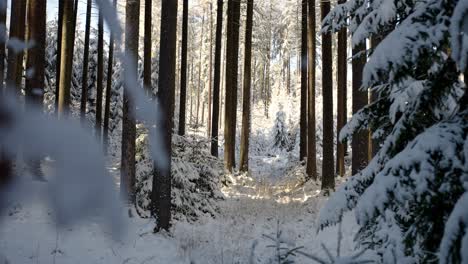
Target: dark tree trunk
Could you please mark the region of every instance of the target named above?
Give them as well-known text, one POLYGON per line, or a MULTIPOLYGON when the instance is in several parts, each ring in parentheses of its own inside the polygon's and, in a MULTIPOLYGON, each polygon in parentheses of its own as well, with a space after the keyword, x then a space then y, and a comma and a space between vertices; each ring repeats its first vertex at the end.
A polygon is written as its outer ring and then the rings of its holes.
MULTIPOLYGON (((335 186, 334 153, 333 155, 334 148, 333 139, 334 139, 333 128, 333 84, 332 39, 331 33, 322 34, 322 77, 323 111, 323 151, 322 174, 322 190, 334 190, 335 186)), ((326 0, 322 0, 321 5, 322 21, 330 11, 330 1, 326 0)))
POLYGON ((152 0, 145 0, 145 8, 144 31, 144 56, 143 81, 144 85, 147 90, 147 95, 152 95, 151 71, 151 60, 152 50, 151 46, 152 36, 152 0))
POLYGON ((62 40, 63 30, 63 25, 64 5, 64 1, 58 1, 58 17, 57 48, 56 67, 55 96, 55 110, 58 116, 58 109, 60 89, 60 83, 61 61, 62 40))
MULTIPOLYGON (((368 93, 360 90, 362 83, 362 76, 363 68, 366 62, 366 56, 362 54, 357 58, 356 55, 366 50, 366 45, 363 43, 353 48, 353 58, 352 65, 353 69, 352 74, 352 108, 353 114, 357 113, 362 108, 367 105, 368 101, 368 93)), ((352 174, 354 175, 360 171, 367 166, 368 160, 368 131, 361 131, 354 134, 352 140, 352 174)))
POLYGON ((213 20, 212 3, 210 1, 210 41, 209 46, 210 44, 209 65, 209 76, 208 97, 208 104, 207 131, 207 137, 210 138, 211 134, 211 125, 212 119, 211 121, 212 113, 212 92, 213 82, 212 78, 213 68, 213 20))
POLYGON ((242 124, 241 144, 240 155, 240 171, 245 172, 249 171, 249 140, 250 136, 251 114, 251 78, 252 70, 251 66, 252 48, 252 38, 253 16, 253 0, 247 0, 247 16, 246 25, 245 46, 244 50, 245 54, 244 67, 243 94, 243 101, 242 124))
MULTIPOLYGON (((110 104, 112 93, 113 60, 114 54, 114 36, 112 32, 110 34, 109 47, 108 64, 107 73, 106 96, 105 103, 104 116, 103 139, 106 153, 108 149, 109 133, 110 109, 110 104)), ((117 0, 114 0, 113 4, 115 8, 117 0)))
MULTIPOLYGON (((121 179, 120 189, 123 196, 128 199, 129 204, 133 204, 135 197, 135 178, 136 174, 135 161, 136 122, 134 117, 135 107, 134 103, 131 99, 129 90, 130 88, 125 85, 124 89, 123 112, 122 130, 121 179)), ((140 0, 126 0, 125 43, 125 51, 127 55, 131 60, 130 65, 124 65, 125 75, 137 77, 138 48, 139 44, 139 28, 140 6, 140 0)))
POLYGON ((316 44, 315 40, 316 32, 315 0, 308 0, 308 92, 307 97, 308 105, 307 144, 307 166, 306 168, 307 176, 312 179, 317 180, 316 151, 316 135, 315 104, 316 82, 315 78, 316 74, 316 44))
MULTIPOLYGON (((375 140, 373 140, 372 135, 373 134, 372 130, 369 130, 368 141, 368 158, 369 162, 371 161, 378 151, 379 149, 379 142, 375 140)), ((373 50, 379 45, 382 40, 382 36, 373 36, 371 39, 371 46, 373 50)), ((369 104, 371 104, 378 100, 378 95, 377 91, 370 91, 369 94, 369 104)))
POLYGON ((238 83, 238 65, 239 43, 240 10, 240 1, 236 0, 228 0, 227 44, 226 53, 226 61, 230 61, 226 66, 226 88, 225 111, 225 126, 224 130, 225 136, 225 143, 224 158, 225 168, 231 172, 235 166, 235 152, 236 130, 237 95, 238 83))
POLYGON ((98 139, 101 139, 102 131, 102 101, 103 97, 104 65, 104 57, 103 59, 104 52, 103 47, 104 49, 104 25, 103 20, 102 11, 99 11, 98 26, 98 40, 97 59, 98 63, 97 68, 98 72, 97 73, 97 85, 96 108, 96 121, 95 125, 96 135, 98 139))
POLYGON ((86 113, 86 108, 88 97, 88 74, 89 56, 90 34, 91 12, 92 0, 87 0, 87 5, 85 31, 84 52, 83 57, 83 61, 82 84, 81 99, 80 116, 82 121, 86 120, 85 119, 86 113))
POLYGON ((186 132, 186 115, 187 93, 187 60, 188 38, 188 10, 189 6, 188 0, 183 0, 183 10, 182 33, 182 41, 181 62, 181 66, 180 99, 179 122, 179 128, 178 133, 180 136, 184 136, 186 132))
POLYGON ((152 213, 157 216, 158 222, 155 231, 159 231, 160 229, 169 230, 171 218, 171 168, 172 138, 175 89, 175 77, 177 33, 177 1, 169 0, 162 0, 161 17, 160 56, 159 87, 157 96, 161 105, 162 117, 161 131, 164 133, 163 138, 164 146, 161 153, 168 160, 166 166, 155 166, 153 178, 152 205, 152 213))
MULTIPOLYGON (((345 174, 345 157, 347 146, 345 142, 342 143, 339 139, 339 135, 341 130, 345 125, 347 121, 347 30, 348 29, 344 28, 339 31, 338 36, 338 46, 337 55, 338 59, 337 64, 337 79, 338 83, 337 92, 337 143, 336 166, 336 172, 339 176, 343 177, 345 174)), ((344 3, 347 0, 340 0, 340 4, 344 3)))
MULTIPOLYGON (((7 69, 7 73, 6 84, 8 89, 15 94, 19 95, 21 88, 23 73, 23 63, 24 51, 22 51, 15 53, 14 48, 9 46, 8 50, 7 69)), ((12 1, 11 4, 10 27, 10 38, 17 38, 18 40, 25 41, 25 31, 26 9, 26 1, 25 0, 21 1, 12 1)))
POLYGON ((46 63, 45 58, 46 14, 46 8, 47 0, 28 0, 28 17, 27 19, 28 23, 27 40, 35 43, 35 46, 27 51, 27 56, 26 69, 33 69, 32 74, 26 78, 26 87, 25 92, 29 102, 38 105, 42 105, 45 79, 45 65, 46 63))
POLYGON ((73 1, 64 1, 64 9, 62 27, 62 36, 61 59, 59 91, 58 114, 60 118, 69 112, 70 102, 70 94, 72 71, 73 54, 75 27, 74 23, 75 21, 73 1))
POLYGON ((300 116, 300 160, 304 160, 307 155, 307 79, 308 75, 307 70, 308 61, 307 56, 308 43, 307 28, 307 0, 302 0, 302 19, 301 42, 301 93, 300 116))
POLYGON ((223 0, 218 0, 217 5, 217 14, 215 44, 215 58, 214 67, 213 100, 212 130, 211 133, 211 154, 216 157, 218 157, 218 140, 220 108, 220 85, 221 77, 220 79, 221 71, 221 62, 222 40, 222 33, 223 11, 223 0))

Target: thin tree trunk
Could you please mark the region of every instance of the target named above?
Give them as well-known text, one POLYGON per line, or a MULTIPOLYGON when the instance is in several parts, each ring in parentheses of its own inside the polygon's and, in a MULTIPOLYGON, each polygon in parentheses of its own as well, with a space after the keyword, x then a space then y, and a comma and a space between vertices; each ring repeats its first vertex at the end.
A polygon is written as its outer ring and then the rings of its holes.
MULTIPOLYGON (((347 121, 347 28, 342 28, 338 34, 338 46, 337 55, 338 59, 337 64, 337 79, 338 83, 337 92, 337 143, 336 166, 336 172, 339 176, 343 177, 345 174, 345 157, 347 146, 346 142, 342 143, 339 139, 339 135, 341 130, 345 125, 347 121)), ((345 3, 346 0, 340 0, 339 4, 345 3)))
POLYGON ((74 40, 74 33, 75 35, 74 26, 74 10, 73 1, 64 1, 64 8, 62 28, 62 38, 61 61, 59 91, 58 114, 60 119, 69 112, 70 102, 71 79, 72 75, 72 68, 74 40))
POLYGON ((211 121, 212 111, 212 96, 213 82, 212 78, 213 68, 213 20, 212 3, 210 2, 210 41, 209 68, 209 77, 208 98, 208 107, 207 128, 207 137, 210 138, 211 134, 211 125, 212 119, 211 121))
MULTIPOLYGON (((322 35, 322 84, 323 106, 323 151, 322 174, 322 190, 334 190, 335 186, 335 179, 334 158, 333 154, 334 150, 333 137, 334 139, 333 128, 333 80, 332 41, 332 37, 331 33, 326 33, 322 35)), ((322 20, 327 16, 330 11, 330 1, 326 0, 322 0, 321 7, 322 20)))
POLYGON ((64 1, 58 1, 58 20, 57 41, 57 46, 56 67, 55 96, 55 110, 58 116, 59 93, 60 95, 60 83, 61 61, 62 42, 63 30, 63 25, 64 5, 64 1))
MULTIPOLYGON (((366 59, 365 55, 362 54, 358 57, 355 56, 359 54, 364 51, 365 51, 366 47, 365 43, 361 43, 353 48, 353 58, 352 65, 353 69, 352 74, 353 74, 352 79, 352 106, 353 114, 357 113, 360 110, 368 103, 368 93, 360 90, 362 83, 362 74, 366 59)), ((360 171, 367 166, 368 160, 368 131, 361 131, 354 134, 352 140, 352 174, 354 175, 360 171)))
POLYGON ((152 36, 152 0, 145 0, 145 4, 144 35, 144 56, 143 77, 143 81, 144 85, 147 90, 147 95, 152 95, 151 71, 151 62, 152 50, 151 46, 152 36))
MULTIPOLYGON (((24 51, 15 52, 14 47, 9 47, 8 50, 7 69, 7 73, 6 84, 8 89, 15 94, 19 95, 21 88, 23 73, 23 63, 24 51)), ((15 38, 21 41, 25 41, 26 0, 21 1, 12 1, 11 4, 10 27, 10 39, 15 38)))
POLYGON ((308 42, 307 29, 307 0, 302 0, 302 24, 301 39, 302 37, 301 46, 301 93, 300 116, 300 160, 304 160, 307 155, 307 76, 307 67, 308 63, 307 56, 308 42))
MULTIPOLYGON (((224 46, 224 51, 222 57, 222 63, 221 82, 221 86, 220 105, 220 114, 224 108, 225 101, 226 95, 225 83, 226 69, 227 65, 226 60, 227 48, 227 44, 225 41, 224 46)), ((221 114, 220 117, 220 125, 219 129, 221 129, 225 123, 224 116, 225 118, 225 116, 221 114)))
POLYGON ((85 31, 84 51, 83 58, 82 84, 80 114, 81 120, 84 121, 86 114, 86 108, 88 97, 88 75, 89 67, 88 69, 89 61, 89 56, 90 34, 91 12, 92 4, 92 0, 87 0, 87 5, 85 31))
MULTIPOLYGON (((110 110, 110 104, 112 93, 113 66, 114 46, 114 37, 113 32, 110 32, 109 49, 108 62, 107 75, 106 94, 104 114, 103 140, 106 153, 108 149, 109 136, 109 132, 110 110)), ((113 1, 114 7, 116 7, 117 0, 113 1)))
POLYGON ((155 166, 153 178, 152 207, 152 213, 158 217, 158 224, 155 231, 159 231, 160 229, 169 230, 171 218, 171 182, 172 178, 171 173, 172 134, 173 124, 173 116, 175 100, 175 79, 177 24, 177 1, 169 0, 162 0, 161 18, 160 57, 158 98, 161 105, 161 109, 163 120, 160 130, 164 133, 163 137, 164 146, 161 153, 167 160, 167 164, 160 166, 155 166))
POLYGON ((226 60, 230 62, 226 67, 226 88, 225 111, 225 126, 224 130, 225 138, 225 143, 224 158, 225 168, 231 172, 235 166, 235 152, 236 130, 237 95, 238 83, 238 66, 239 42, 240 10, 240 1, 236 0, 228 0, 228 14, 226 60))
POLYGON ((187 93, 187 60, 188 38, 188 10, 189 6, 188 0, 183 0, 183 10, 182 33, 182 40, 181 63, 181 74, 180 79, 181 77, 180 88, 180 98, 179 121, 179 128, 178 133, 180 136, 184 136, 186 132, 186 115, 187 93))
POLYGON ((102 134, 102 106, 104 78, 103 79, 104 69, 104 57, 103 59, 104 51, 103 49, 104 45, 104 25, 103 20, 102 11, 99 11, 98 26, 98 48, 97 52, 98 57, 97 59, 98 63, 97 68, 98 72, 97 73, 97 85, 96 108, 96 121, 95 125, 96 135, 100 141, 102 134))
POLYGON ((316 32, 316 21, 315 0, 309 0, 308 3, 308 93, 307 97, 308 105, 308 121, 307 128, 308 126, 307 137, 307 166, 306 171, 308 177, 314 180, 317 180, 316 150, 316 126, 315 101, 316 79, 315 81, 316 73, 316 44, 315 40, 316 32))
POLYGON ((252 50, 252 38, 253 16, 253 0, 247 0, 247 18, 246 25, 245 46, 244 50, 245 54, 244 67, 243 92, 243 102, 242 125, 241 141, 240 158, 240 171, 245 172, 249 170, 249 140, 250 136, 251 114, 251 87, 252 79, 251 81, 252 70, 251 66, 252 50))
POLYGON ((215 56, 213 92, 213 110, 212 121, 211 144, 211 154, 216 157, 218 157, 218 137, 219 127, 220 105, 220 85, 221 77, 220 79, 221 69, 221 62, 222 40, 222 33, 223 11, 223 0, 218 0, 217 5, 217 20, 216 24, 215 49, 215 56))
POLYGON ((202 67, 202 62, 203 42, 204 29, 205 15, 203 10, 202 22, 201 29, 200 41, 199 60, 199 67, 198 78, 197 95, 196 114, 196 127, 198 127, 200 123, 199 122, 199 117, 201 94, 202 87, 201 83, 202 67))
MULTIPOLYGON (((128 199, 129 204, 133 204, 135 197, 135 175, 136 175, 135 160, 136 121, 134 116, 135 108, 134 103, 131 99, 129 88, 126 83, 124 89, 123 114, 122 128, 121 181, 120 188, 122 195, 128 199)), ((126 0, 125 51, 131 60, 130 64, 124 65, 125 76, 132 76, 137 77, 138 48, 139 44, 139 28, 140 6, 140 0, 126 0)))

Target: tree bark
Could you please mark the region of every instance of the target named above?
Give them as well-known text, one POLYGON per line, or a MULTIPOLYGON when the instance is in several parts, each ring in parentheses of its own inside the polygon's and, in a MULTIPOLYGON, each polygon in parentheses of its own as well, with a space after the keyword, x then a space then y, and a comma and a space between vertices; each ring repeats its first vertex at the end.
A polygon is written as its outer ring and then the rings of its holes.
MULTIPOLYGON (((357 113, 360 110, 367 105, 368 99, 368 93, 360 90, 362 83, 362 76, 363 68, 366 62, 366 56, 360 53, 365 51, 366 47, 365 43, 361 43, 353 48, 353 58, 352 65, 353 69, 352 74, 352 108, 353 114, 357 113), (359 53, 360 57, 356 57, 359 53)), ((368 160, 368 131, 361 131, 354 134, 352 140, 352 174, 354 175, 360 171, 367 166, 368 160)))
POLYGON ((61 59, 59 91, 58 112, 59 118, 61 118, 69 112, 70 102, 70 94, 72 71, 73 54, 74 40, 74 21, 75 23, 74 14, 74 10, 73 1, 69 0, 67 1, 63 1, 63 7, 62 36, 61 59))
POLYGON ((89 56, 90 34, 91 12, 92 0, 87 0, 86 20, 85 25, 85 35, 84 48, 83 61, 82 84, 82 89, 80 111, 80 116, 82 121, 86 120, 85 119, 86 113, 86 108, 88 97, 88 75, 89 67, 88 69, 89 61, 89 56))
POLYGON ((302 14, 301 47, 301 93, 300 116, 300 161, 304 160, 307 155, 307 76, 307 67, 308 63, 307 54, 308 45, 307 26, 307 0, 302 0, 302 14))
POLYGON ((152 0, 145 0, 145 4, 144 35, 144 55, 143 78, 143 82, 148 95, 152 95, 151 71, 151 64, 152 50, 151 46, 152 36, 152 0))
POLYGON ((160 229, 169 230, 171 218, 171 182, 172 178, 171 173, 172 134, 173 124, 173 116, 175 100, 175 77, 177 33, 177 1, 169 0, 162 0, 161 18, 160 55, 159 87, 157 96, 161 105, 162 117, 161 131, 164 133, 163 137, 164 146, 161 153, 168 160, 166 166, 155 166, 153 178, 152 205, 152 213, 158 217, 158 224, 154 231, 159 231, 160 229))
MULTIPOLYGON (((134 103, 131 99, 129 89, 132 89, 125 84, 124 90, 123 113, 122 129, 121 180, 120 188, 122 195, 128 199, 129 204, 133 204, 135 197, 135 176, 136 174, 135 161, 136 122, 134 117, 135 107, 134 103)), ((137 70, 139 38, 140 0, 126 0, 125 43, 125 51, 131 60, 130 64, 124 65, 125 76, 132 76, 137 77, 137 70)))
POLYGON ((60 82, 61 60, 62 41, 63 29, 63 23, 64 5, 64 1, 58 1, 58 20, 57 41, 57 48, 56 67, 55 96, 55 110, 58 116, 58 106, 60 90, 60 82))
MULTIPOLYGON (((334 190, 335 186, 335 181, 334 158, 333 151, 334 147, 333 140, 333 84, 332 39, 331 33, 322 34, 322 72, 323 116, 323 151, 322 174, 322 190, 334 190)), ((326 0, 322 0, 321 5, 322 20, 327 16, 330 11, 330 1, 326 0)))
POLYGON ((179 128, 178 133, 180 136, 184 136, 186 132, 186 115, 187 93, 187 60, 188 38, 188 11, 189 5, 188 0, 184 0, 183 3, 182 38, 181 64, 181 68, 180 97, 179 122, 179 128))
MULTIPOLYGON (((16 52, 13 47, 8 47, 7 70, 7 76, 6 81, 7 89, 10 89, 10 92, 19 95, 21 88, 23 73, 23 63, 24 51, 16 52)), ((21 41, 25 41, 26 0, 21 1, 12 1, 11 4, 10 27, 10 39, 15 38, 21 41)))
MULTIPOLYGON (((103 140, 106 153, 108 149, 109 136, 109 132, 110 110, 110 104, 112 93, 113 60, 114 54, 114 36, 113 32, 110 32, 109 49, 108 62, 107 75, 106 94, 104 114, 103 138, 103 140)), ((113 4, 115 8, 117 0, 114 0, 113 4)))
POLYGON ((240 172, 247 172, 249 169, 249 140, 250 136, 251 116, 251 78, 252 70, 251 66, 252 48, 252 38, 253 16, 253 0, 247 0, 247 13, 245 42, 245 46, 244 50, 245 54, 244 67, 243 94, 243 102, 242 125, 241 143, 240 156, 240 172))
MULTIPOLYGON (((337 92, 337 143, 336 166, 336 172, 339 176, 343 177, 345 174, 345 157, 347 148, 347 144, 344 142, 342 143, 339 139, 339 135, 341 130, 345 125, 347 121, 347 29, 343 27, 338 33, 337 67, 337 79, 338 83, 337 92)), ((340 0, 339 4, 345 3, 346 0, 340 0)))
POLYGON ((316 44, 315 40, 316 32, 315 0, 309 0, 308 3, 308 90, 307 99, 308 103, 307 142, 307 165, 306 169, 307 177, 317 181, 316 151, 316 129, 315 98, 316 82, 315 78, 316 74, 316 44))
POLYGON ((213 85, 213 111, 212 120, 211 143, 211 154, 216 157, 218 157, 218 137, 219 127, 220 105, 220 87, 221 77, 220 79, 221 71, 221 62, 222 40, 222 34, 223 12, 223 0, 218 0, 217 5, 217 18, 216 25, 215 48, 214 76, 213 85))
POLYGON ((213 69, 213 20, 212 3, 210 2, 210 44, 209 65, 209 76, 208 97, 208 104, 207 131, 207 137, 210 138, 211 134, 211 125, 212 119, 211 121, 212 111, 212 102, 213 76, 212 77, 213 69))
POLYGON ((226 82, 225 117, 225 128, 224 126, 225 142, 224 159, 225 167, 228 171, 232 172, 235 165, 235 152, 236 130, 237 95, 238 81, 238 65, 239 43, 240 10, 240 1, 236 0, 228 0, 228 11, 227 36, 226 61, 230 61, 226 66, 226 82))
POLYGON ((97 68, 98 72, 97 73, 97 85, 96 108, 96 121, 95 125, 96 135, 100 141, 102 134, 102 101, 103 97, 104 65, 104 57, 103 59, 104 51, 103 49, 104 45, 104 26, 102 12, 100 9, 99 13, 98 24, 98 40, 97 59, 98 63, 97 68))

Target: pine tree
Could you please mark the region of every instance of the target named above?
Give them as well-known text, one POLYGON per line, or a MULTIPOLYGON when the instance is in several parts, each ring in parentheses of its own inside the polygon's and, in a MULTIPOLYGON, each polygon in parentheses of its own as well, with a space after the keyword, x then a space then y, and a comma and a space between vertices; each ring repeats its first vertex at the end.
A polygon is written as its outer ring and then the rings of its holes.
POLYGON ((249 144, 251 121, 251 82, 252 84, 251 76, 252 70, 251 66, 252 54, 252 38, 253 16, 253 0, 248 0, 247 5, 247 13, 245 42, 245 46, 244 50, 245 54, 244 67, 243 94, 243 101, 242 124, 241 142, 240 157, 240 171, 245 172, 249 170, 249 144))
POLYGON ((182 40, 181 63, 181 69, 180 98, 179 121, 179 128, 178 133, 181 137, 185 135, 186 125, 186 116, 187 94, 187 60, 188 38, 188 10, 189 6, 188 0, 183 0, 183 13, 182 18, 183 16, 182 27, 182 40))
MULTIPOLYGON (((21 88, 23 73, 23 62, 24 50, 17 51, 12 45, 8 47, 7 70, 7 74, 6 81, 7 89, 16 89, 9 92, 13 92, 18 95, 21 88)), ((21 41, 25 41, 25 31, 26 9, 26 1, 11 1, 10 30, 10 39, 16 39, 21 41)))
POLYGON ((307 93, 308 109, 307 114, 308 120, 307 128, 308 126, 307 135, 307 165, 306 172, 308 177, 317 181, 316 153, 316 140, 315 99, 316 79, 315 81, 316 73, 316 44, 315 40, 316 32, 316 23, 315 0, 309 0, 308 3, 308 86, 307 93))
POLYGON ((175 97, 175 83, 177 31, 177 13, 178 5, 176 1, 168 0, 162 0, 161 16, 160 47, 159 87, 157 97, 161 106, 162 120, 161 130, 163 134, 164 148, 161 153, 167 160, 167 164, 160 166, 155 166, 153 177, 152 204, 152 213, 157 216, 158 223, 155 229, 157 231, 161 229, 168 231, 170 227, 171 217, 171 180, 172 182, 171 169, 172 137, 175 97))
MULTIPOLYGON (((103 132, 103 141, 106 152, 108 148, 109 136, 109 126, 111 111, 111 104, 112 88, 113 78, 114 72, 113 74, 113 69, 114 59, 113 61, 114 53, 114 35, 112 31, 110 34, 109 44, 108 63, 107 74, 106 95, 104 111, 103 132)), ((118 0, 113 0, 113 4, 115 8, 118 0)))
POLYGON ((85 34, 84 49, 83 60, 82 83, 82 92, 81 97, 80 116, 82 121, 84 121, 86 113, 86 103, 88 99, 88 71, 89 55, 90 35, 91 13, 92 4, 92 0, 87 0, 86 18, 85 27, 85 34))
POLYGON ((60 79, 59 83, 60 91, 59 89, 58 112, 60 118, 69 111, 70 103, 70 92, 71 86, 72 70, 74 39, 74 33, 75 35, 74 26, 74 10, 73 1, 64 1, 63 6, 62 36, 61 42, 61 46, 60 79))
POLYGON ((212 113, 212 101, 213 79, 213 28, 213 10, 212 4, 211 2, 209 3, 210 9, 209 7, 210 13, 210 35, 209 46, 210 44, 209 53, 209 76, 208 97, 208 108, 207 127, 207 136, 209 139, 211 135, 212 113))
POLYGON ((228 14, 226 59, 229 62, 226 66, 226 89, 225 112, 225 125, 224 129, 225 141, 225 154, 224 156, 225 168, 231 172, 235 166, 235 152, 236 130, 237 99, 238 79, 238 69, 239 39, 240 13, 240 1, 234 0, 228 0, 228 14))
POLYGON ((213 111, 212 120, 211 143, 211 154, 216 157, 218 157, 218 138, 220 114, 220 101, 221 63, 222 39, 222 33, 223 11, 223 0, 217 0, 217 16, 216 25, 215 48, 214 76, 213 85, 213 111))
POLYGON ((100 9, 98 20, 98 31, 97 64, 97 88, 96 93, 97 91, 96 102, 96 114, 95 125, 96 137, 101 140, 102 132, 102 107, 103 103, 102 101, 103 97, 104 65, 104 24, 102 12, 100 9))
POLYGON ((460 77, 467 64, 466 40, 464 36, 466 15, 468 11, 467 1, 448 1, 434 0, 399 3, 398 8, 382 9, 380 0, 366 2, 351 0, 334 8, 324 23, 324 30, 337 31, 348 25, 353 38, 353 44, 362 44, 376 36, 385 36, 372 52, 366 52, 371 55, 364 67, 361 86, 378 92, 378 98, 355 114, 339 135, 342 140, 360 132, 367 135, 367 129, 371 129, 375 138, 380 144, 380 148, 368 166, 361 170, 339 188, 322 210, 319 221, 322 228, 340 221, 345 212, 354 210, 360 230, 356 238, 362 247, 374 250, 380 257, 380 263, 445 263, 466 263, 467 224, 466 211, 467 205, 466 172, 468 124, 468 96, 466 87, 460 77))
MULTIPOLYGON (((347 146, 346 142, 341 142, 339 139, 339 134, 341 130, 345 125, 347 121, 347 52, 347 28, 342 28, 338 33, 337 61, 337 80, 338 84, 337 91, 337 132, 336 165, 336 172, 339 176, 343 177, 345 174, 345 157, 347 150, 347 146)), ((346 0, 340 0, 339 3, 342 4, 346 2, 346 0)))
POLYGON ((307 71, 308 59, 307 51, 308 47, 307 24, 307 5, 308 7, 307 0, 302 0, 302 11, 301 34, 301 68, 300 66, 301 74, 301 87, 300 89, 301 93, 300 116, 300 161, 307 157, 307 79, 308 75, 307 71))
MULTIPOLYGON (((128 200, 130 204, 133 204, 135 198, 134 194, 136 169, 135 166, 135 151, 136 129, 136 123, 134 115, 135 107, 134 103, 131 99, 129 92, 130 87, 124 86, 124 93, 122 129, 121 180, 120 188, 121 192, 128 200)), ((130 64, 124 66, 126 71, 125 76, 137 76, 137 69, 139 37, 140 0, 127 0, 126 3, 125 40, 125 51, 131 60, 130 64)))
POLYGON ((152 0, 145 0, 145 10, 144 17, 145 15, 144 24, 144 56, 143 75, 143 81, 144 85, 147 90, 147 95, 152 95, 151 69, 152 63, 151 59, 152 55, 152 47, 151 49, 152 41, 152 0))
POLYGON ((198 127, 200 124, 199 116, 200 110, 201 97, 202 85, 202 77, 201 79, 203 69, 201 68, 203 67, 202 62, 203 59, 202 56, 204 40, 204 31, 205 17, 205 13, 203 9, 201 28, 200 40, 199 51, 199 56, 198 77, 197 93, 196 112, 196 118, 195 127, 198 127))

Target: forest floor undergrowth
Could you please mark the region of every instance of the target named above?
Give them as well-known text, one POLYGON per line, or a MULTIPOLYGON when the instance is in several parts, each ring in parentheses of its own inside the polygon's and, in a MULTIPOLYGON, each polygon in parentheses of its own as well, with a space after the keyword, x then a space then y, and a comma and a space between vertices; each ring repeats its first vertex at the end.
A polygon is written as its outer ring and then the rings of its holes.
MULTIPOLYGON (((135 217, 128 220, 123 237, 117 241, 93 219, 79 223, 73 227, 57 230, 53 220, 52 212, 39 197, 46 188, 43 183, 37 183, 38 198, 27 204, 19 204, 10 208, 0 227, 0 254, 13 263, 120 263, 124 264, 143 263, 274 263, 276 248, 268 247, 276 243, 265 236, 278 237, 284 247, 290 248, 303 247, 302 251, 320 256, 326 257, 321 244, 326 245, 332 252, 336 252, 337 238, 337 228, 332 228, 317 234, 316 219, 325 198, 320 195, 319 186, 313 182, 309 182, 304 185, 296 183, 286 177, 264 178, 266 171, 257 172, 253 171, 251 175, 242 175, 230 176, 231 184, 223 189, 226 199, 220 202, 221 214, 215 218, 200 219, 197 223, 174 222, 171 234, 153 234, 154 221, 135 217)), ((356 227, 352 216, 348 215, 344 221, 341 251, 344 254, 353 252, 354 245, 352 241, 356 227)), ((300 172, 300 167, 282 168, 290 176, 300 172)), ((299 256, 294 259, 296 263, 315 263, 308 259, 299 256)), ((252 159, 272 162, 275 158, 256 157, 252 159)), ((276 172, 280 169, 273 166, 271 170, 276 172)))

